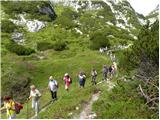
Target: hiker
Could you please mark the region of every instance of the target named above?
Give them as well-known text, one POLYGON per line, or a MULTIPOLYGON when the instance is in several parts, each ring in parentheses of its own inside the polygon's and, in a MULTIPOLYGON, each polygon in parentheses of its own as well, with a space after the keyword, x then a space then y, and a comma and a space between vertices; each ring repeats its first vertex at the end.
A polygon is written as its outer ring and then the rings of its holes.
POLYGON ((111 51, 109 55, 111 60, 112 60, 112 53, 111 51))
POLYGON ((52 101, 57 100, 57 96, 58 84, 56 80, 52 78, 54 77, 52 76, 49 77, 49 81, 48 88, 50 89, 52 101))
POLYGON ((112 79, 115 71, 115 68, 113 64, 109 67, 110 79, 112 79))
POLYGON ((65 81, 65 88, 67 92, 69 89, 69 87, 71 83, 72 82, 70 77, 68 73, 65 73, 63 80, 65 81))
POLYGON ((96 83, 97 71, 94 69, 92 69, 91 74, 92 82, 91 80, 92 84, 92 85, 96 85, 96 83))
POLYGON ((112 61, 115 62, 116 60, 115 53, 112 57, 112 61))
POLYGON ((30 88, 31 89, 29 98, 28 99, 28 100, 32 99, 32 107, 35 111, 35 115, 38 116, 39 108, 39 100, 41 96, 41 94, 38 89, 36 89, 35 85, 31 85, 30 88))
POLYGON ((86 79, 86 75, 82 72, 80 72, 78 76, 79 78, 79 80, 80 88, 84 88, 86 79))
POLYGON ((108 69, 106 65, 104 65, 102 69, 103 79, 104 81, 107 80, 108 69))
POLYGON ((4 99, 4 105, 0 110, 1 111, 3 111, 5 108, 7 115, 8 119, 14 119, 16 116, 16 111, 15 113, 16 108, 15 107, 15 103, 11 97, 9 96, 5 96, 4 99))
POLYGON ((105 48, 105 51, 109 50, 108 49, 107 45, 105 48))
POLYGON ((113 62, 114 68, 114 74, 118 73, 117 72, 117 66, 116 62, 113 62))
POLYGON ((100 53, 103 53, 104 52, 103 48, 101 48, 99 49, 100 53))

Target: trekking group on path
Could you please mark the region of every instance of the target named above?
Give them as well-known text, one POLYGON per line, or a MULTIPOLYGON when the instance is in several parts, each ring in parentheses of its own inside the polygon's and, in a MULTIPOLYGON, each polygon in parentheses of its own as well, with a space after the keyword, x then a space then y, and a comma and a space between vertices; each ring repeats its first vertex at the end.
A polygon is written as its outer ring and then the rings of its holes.
MULTIPOLYGON (((23 110, 23 105, 19 103, 14 101, 10 96, 5 96, 3 100, 4 101, 4 105, 0 110, 1 111, 6 110, 8 120, 9 119, 14 119, 18 113, 19 113, 22 108, 23 110)), ((115 54, 113 57, 112 53, 109 54, 111 61, 112 59, 113 64, 112 65, 108 67, 105 65, 103 65, 102 70, 102 80, 104 81, 111 80, 113 77, 117 72, 117 65, 115 61, 116 61, 115 54)), ((38 116, 39 108, 39 100, 41 96, 41 94, 37 88, 36 89, 35 85, 31 85, 30 88, 30 95, 28 99, 27 97, 27 101, 30 101, 28 100, 32 99, 32 109, 36 110, 35 111, 35 116, 38 116)), ((51 98, 53 102, 54 101, 57 100, 57 92, 59 87, 58 84, 57 80, 54 79, 53 76, 51 76, 49 77, 48 88, 51 94, 51 98)), ((80 71, 78 75, 79 85, 80 88, 84 88, 85 87, 86 79, 87 78, 85 72, 80 71)), ((72 82, 72 80, 71 76, 67 73, 65 73, 63 78, 65 85, 65 87, 64 85, 66 91, 69 92, 69 88, 72 82)), ((91 81, 92 85, 96 85, 97 83, 97 78, 98 74, 95 68, 94 67, 91 71, 91 81)))
MULTIPOLYGON (((6 96, 5 98, 4 96, 4 107, 1 108, 1 111, 5 109, 6 109, 7 113, 8 120, 9 119, 14 119, 16 116, 20 111, 23 107, 20 103, 15 102, 10 96, 6 96), (19 112, 17 112, 18 110, 19 112)), ((27 100, 28 102, 31 98, 32 102, 32 110, 33 108, 35 112, 35 116, 38 116, 39 108, 39 100, 41 96, 41 94, 37 88, 36 89, 35 85, 31 85, 30 88, 30 95, 28 99, 27 100)), ((115 62, 114 61, 112 65, 108 67, 105 65, 103 65, 102 70, 102 75, 103 81, 111 80, 116 73, 117 69, 117 66, 115 62)), ((51 76, 49 77, 48 88, 51 94, 51 98, 53 102, 54 101, 57 100, 57 96, 58 84, 57 80, 54 79, 53 76, 51 76)), ((85 87, 86 79, 86 74, 83 72, 79 72, 78 77, 77 75, 79 82, 79 86, 80 88, 84 88, 85 87)), ((65 84, 64 87, 67 92, 69 92, 69 88, 72 82, 72 80, 69 74, 67 73, 65 73, 63 79, 65 84)), ((91 81, 92 85, 96 85, 97 83, 97 78, 98 74, 96 70, 96 69, 93 68, 91 71, 91 81)))

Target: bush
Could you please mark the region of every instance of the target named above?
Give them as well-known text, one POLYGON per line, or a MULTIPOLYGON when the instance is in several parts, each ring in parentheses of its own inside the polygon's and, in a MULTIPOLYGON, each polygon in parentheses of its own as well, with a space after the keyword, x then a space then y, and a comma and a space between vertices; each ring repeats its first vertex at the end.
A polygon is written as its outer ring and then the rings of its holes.
POLYGON ((77 12, 74 11, 69 8, 64 8, 64 10, 58 18, 57 17, 56 23, 63 26, 63 27, 67 28, 67 29, 76 27, 78 25, 74 22, 72 21, 75 20, 78 16, 77 12))
POLYGON ((138 58, 134 60, 133 59, 133 63, 137 61, 137 59, 142 62, 147 60, 145 59, 147 59, 154 62, 154 64, 160 65, 159 64, 159 21, 156 21, 153 25, 149 26, 149 24, 144 26, 141 31, 138 37, 139 40, 135 41, 135 42, 133 46, 134 55, 138 58), (150 26, 151 28, 151 29, 149 28, 150 26))
POLYGON ((10 33, 14 32, 14 30, 18 27, 10 21, 8 20, 2 20, 1 23, 1 31, 5 33, 10 33))
POLYGON ((20 45, 18 45, 18 44, 14 42, 9 42, 11 43, 6 44, 6 48, 11 52, 16 53, 18 55, 29 55, 36 52, 34 51, 36 50, 34 50, 30 48, 25 48, 24 46, 20 45))
POLYGON ((91 34, 90 38, 91 42, 91 47, 90 45, 91 49, 99 49, 100 47, 104 47, 108 46, 109 48, 110 44, 109 41, 105 35, 105 34, 100 31, 96 32, 92 34, 91 34))
POLYGON ((133 52, 131 48, 127 48, 129 49, 125 49, 121 51, 117 52, 118 59, 119 63, 119 68, 122 68, 123 70, 127 70, 129 74, 129 71, 135 69, 135 68, 137 64, 135 64, 131 63, 131 58, 132 60, 135 56, 132 55, 133 52))
POLYGON ((49 49, 53 49, 54 47, 54 45, 48 42, 40 42, 38 43, 37 44, 37 50, 42 51, 49 49))
POLYGON ((77 24, 72 21, 72 19, 66 16, 61 16, 57 18, 56 23, 66 28, 67 29, 73 28, 77 26, 77 24))
POLYGON ((26 99, 29 95, 29 87, 31 80, 31 78, 30 78, 23 74, 24 75, 20 74, 16 74, 13 72, 11 72, 2 77, 2 94, 0 95, 5 96, 7 96, 5 95, 11 96, 17 101, 23 103, 27 100, 26 99))
POLYGON ((54 50, 59 51, 60 51, 64 50, 67 46, 66 42, 64 41, 56 41, 56 43, 54 45, 54 50))

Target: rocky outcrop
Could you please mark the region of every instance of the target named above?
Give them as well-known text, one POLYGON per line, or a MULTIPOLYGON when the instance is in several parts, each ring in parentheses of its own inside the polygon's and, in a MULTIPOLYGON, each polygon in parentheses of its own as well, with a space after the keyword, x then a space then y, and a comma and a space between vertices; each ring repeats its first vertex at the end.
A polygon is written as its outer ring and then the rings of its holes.
MULTIPOLYGON (((31 19, 27 19, 26 20, 27 16, 31 16, 29 15, 32 14, 33 10, 32 12, 24 11, 20 13, 17 13, 15 16, 18 18, 16 19, 8 19, 11 21, 15 24, 19 26, 22 26, 27 28, 27 31, 32 32, 37 32, 46 26, 46 22, 43 21, 53 21, 56 17, 57 16, 53 8, 52 7, 51 3, 49 2, 50 3, 46 3, 42 5, 37 4, 36 8, 34 9, 37 9, 37 13, 35 13, 33 14, 37 14, 41 16, 46 15, 48 16, 48 20, 42 19, 43 20, 39 19, 40 18, 34 19, 32 16, 31 19)), ((21 4, 20 2, 19 4, 21 4)))
POLYGON ((11 19, 9 20, 11 21, 15 24, 19 26, 23 26, 28 28, 26 29, 30 32, 36 32, 45 27, 46 25, 46 23, 38 20, 28 20, 24 18, 25 14, 20 14, 19 16, 18 14, 19 20, 11 19))
POLYGON ((14 32, 11 37, 13 41, 14 41, 19 44, 24 44, 23 33, 15 32, 14 32))

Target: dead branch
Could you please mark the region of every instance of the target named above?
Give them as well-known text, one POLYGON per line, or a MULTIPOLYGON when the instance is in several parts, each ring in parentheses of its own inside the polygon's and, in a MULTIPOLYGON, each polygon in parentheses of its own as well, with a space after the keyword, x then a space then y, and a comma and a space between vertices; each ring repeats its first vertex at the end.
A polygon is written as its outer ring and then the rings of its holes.
POLYGON ((147 101, 148 102, 151 100, 148 95, 145 94, 141 86, 141 84, 139 84, 139 87, 142 94, 147 101))

